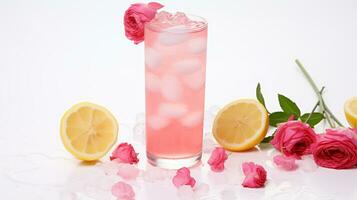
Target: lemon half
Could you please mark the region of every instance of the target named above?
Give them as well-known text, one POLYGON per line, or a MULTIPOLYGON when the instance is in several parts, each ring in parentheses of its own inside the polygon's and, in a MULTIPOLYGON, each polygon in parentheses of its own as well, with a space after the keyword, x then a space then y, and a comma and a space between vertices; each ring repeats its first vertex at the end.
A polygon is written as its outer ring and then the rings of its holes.
POLYGON ((236 101, 229 104, 219 111, 215 119, 213 127, 213 135, 217 142, 224 148, 233 151, 244 151, 252 148, 263 140, 267 133, 269 126, 269 121, 268 114, 264 106, 256 100, 252 99, 242 99, 236 101))
POLYGON ((350 98, 352 99, 347 100, 344 106, 344 108, 345 116, 348 122, 352 128, 357 128, 357 96, 355 97, 350 98))
POLYGON ((73 155, 80 160, 91 161, 97 160, 103 157, 111 148, 116 143, 118 132, 118 124, 115 118, 106 108, 92 103, 82 102, 71 107, 62 117, 60 127, 60 133, 62 141, 66 149, 73 155))

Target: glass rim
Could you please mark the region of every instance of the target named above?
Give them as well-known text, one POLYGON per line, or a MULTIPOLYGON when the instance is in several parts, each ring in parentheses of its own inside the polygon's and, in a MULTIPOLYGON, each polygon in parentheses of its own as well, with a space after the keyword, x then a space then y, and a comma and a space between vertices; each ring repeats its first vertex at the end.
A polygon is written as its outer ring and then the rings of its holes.
POLYGON ((146 28, 148 29, 155 32, 163 32, 177 34, 190 33, 199 32, 204 30, 207 29, 208 25, 208 23, 206 19, 197 15, 189 14, 185 14, 189 19, 200 22, 203 22, 201 26, 192 28, 184 29, 183 30, 178 32, 173 30, 167 29, 161 29, 154 26, 149 22, 145 24, 145 30, 146 28))

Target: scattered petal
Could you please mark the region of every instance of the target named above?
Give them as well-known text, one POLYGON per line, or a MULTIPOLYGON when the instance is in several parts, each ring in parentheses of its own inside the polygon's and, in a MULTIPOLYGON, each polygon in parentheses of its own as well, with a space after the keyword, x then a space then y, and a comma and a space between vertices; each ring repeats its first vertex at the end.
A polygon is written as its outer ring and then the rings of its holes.
POLYGON ((165 7, 163 5, 157 2, 149 2, 148 5, 149 7, 155 10, 158 10, 162 8, 163 7, 165 7))
POLYGON ((276 155, 273 159, 273 160, 277 167, 278 167, 284 170, 289 171, 295 170, 297 168, 296 159, 293 157, 287 157, 283 155, 276 155))
POLYGON ((242 164, 242 169, 245 176, 246 176, 242 184, 244 187, 253 188, 259 188, 264 187, 267 177, 267 173, 265 169, 260 165, 258 165, 252 162, 246 162, 242 164))
POLYGON ((139 162, 138 155, 135 151, 132 145, 127 143, 121 143, 112 153, 111 157, 110 155, 110 160, 115 160, 120 162, 123 163, 135 164, 139 162))
POLYGON ((135 194, 131 186, 130 185, 123 182, 118 182, 112 186, 112 190, 111 191, 113 196, 117 197, 118 199, 119 200, 134 200, 135 198, 135 194))
POLYGON ((177 170, 176 174, 173 178, 172 181, 175 186, 178 187, 185 185, 189 185, 193 188, 196 182, 194 178, 190 176, 190 170, 188 168, 184 167, 177 170))
POLYGON ((224 149, 220 147, 216 147, 212 152, 212 153, 208 161, 208 163, 211 167, 211 170, 215 172, 222 172, 224 169, 224 163, 228 158, 228 156, 225 150, 226 149, 224 149))

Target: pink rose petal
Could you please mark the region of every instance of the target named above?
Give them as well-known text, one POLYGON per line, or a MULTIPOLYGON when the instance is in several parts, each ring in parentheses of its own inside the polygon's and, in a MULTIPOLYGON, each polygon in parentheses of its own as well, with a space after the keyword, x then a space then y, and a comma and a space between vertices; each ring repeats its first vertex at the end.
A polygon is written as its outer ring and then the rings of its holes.
POLYGON ((296 159, 293 157, 287 157, 283 155, 276 155, 273 159, 273 160, 277 167, 278 167, 287 171, 291 171, 297 169, 296 159))
POLYGON ((245 176, 246 176, 242 184, 244 187, 253 188, 259 188, 264 187, 267 177, 267 173, 265 169, 260 165, 255 164, 252 162, 246 162, 242 164, 242 169, 245 176))
POLYGON ((135 194, 131 186, 123 182, 117 182, 119 183, 114 184, 111 189, 112 195, 118 198, 118 200, 134 200, 135 198, 135 194))
POLYGON ((119 167, 117 174, 119 176, 123 178, 124 179, 129 180, 136 179, 138 176, 140 172, 140 171, 136 166, 128 164, 121 164, 119 167))
POLYGON ((136 164, 139 162, 138 155, 135 151, 132 145, 127 143, 121 143, 112 153, 111 157, 110 155, 110 161, 115 160, 122 163, 136 164))
POLYGON ((188 168, 184 167, 177 171, 175 176, 173 177, 172 181, 175 186, 178 187, 185 185, 189 185, 193 188, 196 182, 194 178, 190 176, 190 170, 188 168))
POLYGON ((216 147, 212 153, 208 161, 208 163, 211 167, 211 170, 215 172, 222 172, 224 169, 224 164, 225 162, 228 158, 228 156, 226 152, 223 148, 219 147, 216 147))
POLYGON ((148 7, 153 8, 151 9, 157 10, 162 9, 160 8, 165 7, 161 4, 156 2, 149 2, 148 5, 148 7))

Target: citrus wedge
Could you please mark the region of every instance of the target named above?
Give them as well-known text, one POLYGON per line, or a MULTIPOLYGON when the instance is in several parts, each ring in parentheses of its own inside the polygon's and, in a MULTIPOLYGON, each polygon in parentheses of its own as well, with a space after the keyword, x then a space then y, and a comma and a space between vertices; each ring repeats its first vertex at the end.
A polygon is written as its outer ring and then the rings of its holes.
POLYGON ((350 98, 352 99, 347 100, 344 106, 344 108, 345 116, 348 122, 352 128, 357 128, 357 96, 355 97, 350 98))
POLYGON ((253 99, 242 99, 236 101, 229 104, 219 111, 215 119, 212 132, 214 137, 219 144, 224 148, 228 150, 235 151, 243 151, 248 150, 252 148, 263 140, 267 133, 269 125, 268 114, 265 108, 262 104, 257 101, 253 99))
POLYGON ((118 126, 116 119, 107 109, 101 106, 86 102, 73 105, 63 116, 61 120, 60 131, 62 142, 67 150, 78 159, 86 161, 92 161, 100 159, 102 157, 107 153, 117 140, 118 126))

